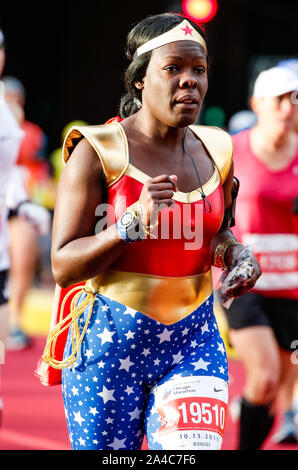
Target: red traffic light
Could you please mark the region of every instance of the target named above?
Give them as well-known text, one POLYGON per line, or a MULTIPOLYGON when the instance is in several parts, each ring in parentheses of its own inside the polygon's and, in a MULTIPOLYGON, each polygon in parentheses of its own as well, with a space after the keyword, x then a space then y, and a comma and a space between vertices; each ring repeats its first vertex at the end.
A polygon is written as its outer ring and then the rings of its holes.
POLYGON ((182 6, 184 15, 195 22, 201 23, 205 23, 211 20, 216 14, 218 7, 217 0, 183 0, 182 6))

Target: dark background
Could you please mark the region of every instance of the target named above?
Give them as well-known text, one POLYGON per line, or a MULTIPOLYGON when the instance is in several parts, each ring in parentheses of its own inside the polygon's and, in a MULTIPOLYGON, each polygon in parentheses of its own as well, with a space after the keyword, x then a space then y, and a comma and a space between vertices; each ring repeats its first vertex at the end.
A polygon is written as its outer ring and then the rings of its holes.
MULTIPOLYGON (((0 23, 5 33, 7 45, 7 59, 4 74, 17 76, 24 84, 27 92, 26 117, 42 126, 49 139, 49 151, 60 145, 62 128, 70 121, 81 118, 91 124, 102 123, 116 114, 120 97, 123 92, 122 78, 125 65, 124 46, 127 33, 133 25, 145 16, 171 10, 179 11, 181 1, 154 0, 124 1, 114 0, 92 2, 88 0, 77 2, 66 1, 41 3, 31 2, 5 2, 0 9, 0 23)), ((218 0, 219 7, 217 15, 207 26, 208 41, 211 64, 209 79, 209 88, 204 107, 219 106, 225 111, 227 120, 235 112, 248 107, 248 92, 252 79, 260 67, 273 65, 280 57, 297 56, 298 7, 296 2, 285 0, 218 0)))

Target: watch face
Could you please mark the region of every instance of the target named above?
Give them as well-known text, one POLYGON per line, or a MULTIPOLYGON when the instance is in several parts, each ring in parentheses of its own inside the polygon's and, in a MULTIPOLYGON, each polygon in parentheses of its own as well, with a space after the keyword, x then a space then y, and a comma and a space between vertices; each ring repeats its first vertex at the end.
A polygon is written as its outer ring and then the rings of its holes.
POLYGON ((130 212, 126 212, 121 216, 120 221, 121 225, 125 227, 129 226, 132 223, 133 219, 133 214, 130 212))

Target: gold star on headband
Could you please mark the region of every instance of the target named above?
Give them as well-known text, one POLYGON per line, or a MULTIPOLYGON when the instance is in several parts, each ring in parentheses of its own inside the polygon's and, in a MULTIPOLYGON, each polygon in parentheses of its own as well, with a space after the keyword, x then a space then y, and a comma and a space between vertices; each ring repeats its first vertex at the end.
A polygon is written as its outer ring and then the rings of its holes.
POLYGON ((200 44, 205 50, 207 52, 206 42, 197 30, 193 28, 191 24, 186 20, 184 21, 169 31, 148 41, 141 46, 137 49, 134 55, 134 59, 144 53, 173 42, 184 40, 189 40, 194 41, 200 44))

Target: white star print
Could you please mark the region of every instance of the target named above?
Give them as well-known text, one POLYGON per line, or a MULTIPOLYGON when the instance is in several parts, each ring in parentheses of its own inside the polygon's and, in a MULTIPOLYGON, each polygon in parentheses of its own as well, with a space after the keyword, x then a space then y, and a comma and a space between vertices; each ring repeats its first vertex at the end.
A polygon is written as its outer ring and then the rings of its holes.
POLYGON ((86 355, 89 360, 91 356, 94 356, 92 349, 88 350, 86 350, 86 355))
POLYGON ((97 394, 97 395, 102 397, 104 401, 104 405, 107 401, 116 401, 116 400, 113 395, 113 394, 115 391, 115 389, 109 390, 104 386, 102 392, 98 393, 97 394))
POLYGON ((130 339, 134 339, 135 332, 131 332, 130 329, 128 332, 124 334, 126 336, 127 340, 130 339))
POLYGON ((96 407, 92 408, 91 406, 89 412, 90 413, 94 416, 99 413, 96 409, 96 407))
POLYGON ((127 413, 131 416, 130 421, 134 420, 135 419, 139 419, 140 415, 140 412, 141 414, 142 410, 140 410, 136 407, 134 411, 130 412, 127 413))
POLYGON ((150 354, 150 348, 146 349, 144 348, 142 353, 140 354, 143 354, 146 358, 148 354, 149 356, 150 354))
POLYGON ((86 441, 80 437, 78 440, 79 440, 80 445, 85 446, 85 443, 86 441))
POLYGON ((71 390, 74 396, 76 395, 80 395, 78 393, 78 388, 77 388, 73 386, 71 390))
POLYGON ((115 450, 119 450, 121 448, 125 448, 126 446, 124 444, 126 440, 126 438, 125 438, 122 440, 120 440, 115 437, 113 442, 111 444, 107 444, 108 446, 113 448, 115 450))
POLYGON ((178 353, 179 354, 173 355, 172 354, 173 360, 172 364, 177 364, 182 360, 184 356, 183 357, 180 350, 178 353))
POLYGON ((173 332, 174 331, 170 331, 166 329, 168 328, 164 328, 164 331, 161 333, 157 335, 156 336, 160 338, 160 343, 158 344, 160 344, 165 341, 171 341, 170 337, 173 332))
MULTIPOLYGON (((120 306, 113 302, 108 309, 108 318, 101 313, 102 304, 97 301, 98 320, 91 323, 87 346, 82 351, 88 364, 92 358, 87 377, 85 373, 76 380, 76 376, 80 371, 80 362, 74 369, 63 392, 70 401, 69 418, 75 424, 74 443, 86 450, 90 445, 97 449, 102 445, 113 450, 126 450, 133 447, 133 443, 139 444, 142 431, 137 434, 140 420, 144 415, 143 396, 138 394, 139 384, 143 387, 145 378, 150 386, 156 386, 163 379, 164 373, 171 372, 166 380, 175 379, 178 374, 172 375, 175 370, 180 372, 180 377, 189 376, 190 360, 194 360, 191 376, 196 370, 199 375, 213 375, 224 379, 226 371, 225 350, 220 337, 215 332, 211 302, 204 316, 203 309, 186 322, 175 325, 166 325, 148 320, 133 309, 122 305, 118 315, 116 307, 120 306), (110 315, 111 311, 116 312, 117 331, 110 315), (85 391, 85 385, 90 385, 89 392, 85 391), (209 358, 204 351, 210 351, 209 358), (75 408, 81 412, 74 414, 75 408), (182 362, 189 356, 187 363, 182 362), (200 340, 200 333, 205 334, 200 340), (206 343, 198 344, 198 340, 206 343), (108 401, 115 401, 114 405, 108 401), (123 435, 127 437, 120 440, 123 435), (104 355, 108 351, 110 355, 104 355), (95 359, 98 353, 99 359, 95 359), (106 388, 105 384, 112 389, 106 388)), ((157 412, 151 420, 153 409, 148 424, 151 444, 160 442, 161 438, 158 429, 161 423, 157 412)))
POLYGON ((102 345, 106 343, 107 342, 113 343, 113 341, 112 336, 116 333, 110 331, 105 327, 103 332, 99 334, 95 335, 100 338, 102 342, 102 345))
POLYGON ((206 320, 204 324, 201 328, 201 334, 202 334, 208 331, 209 333, 208 323, 206 320))
POLYGON ((101 307, 102 311, 108 311, 109 309, 110 308, 106 305, 105 305, 101 307))
POLYGON ((124 369, 128 372, 129 372, 129 369, 134 363, 130 361, 130 356, 126 356, 128 357, 124 359, 119 359, 121 364, 121 367, 120 365, 119 370, 124 369))
POLYGON ((75 421, 79 423, 81 427, 82 422, 86 420, 83 418, 82 417, 80 411, 78 412, 74 412, 75 417, 74 420, 75 421))
POLYGON ((197 362, 193 363, 190 363, 196 368, 193 370, 197 371, 196 370, 202 369, 207 371, 208 369, 208 365, 212 363, 204 361, 201 357, 197 362))
POLYGON ((134 318, 137 312, 137 311, 129 307, 127 307, 126 311, 122 313, 127 314, 128 314, 132 316, 134 318))

